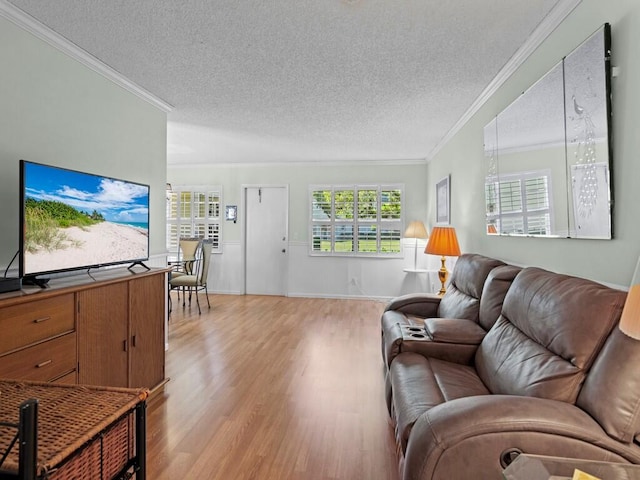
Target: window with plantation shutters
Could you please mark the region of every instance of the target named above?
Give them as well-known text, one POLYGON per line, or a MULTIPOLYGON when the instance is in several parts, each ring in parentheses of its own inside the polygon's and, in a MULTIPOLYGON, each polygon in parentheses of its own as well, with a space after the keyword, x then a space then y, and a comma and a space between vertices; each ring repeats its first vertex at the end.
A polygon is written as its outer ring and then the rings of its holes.
POLYGON ((171 257, 177 257, 179 252, 179 238, 186 238, 199 237, 212 240, 213 252, 221 253, 222 249, 221 234, 222 188, 218 186, 196 188, 178 187, 167 193, 167 232, 166 239, 168 252, 171 257))
POLYGON ((366 185, 352 186, 310 185, 310 254, 315 255, 380 256, 400 256, 401 250, 403 185, 366 185))
POLYGON ((550 171, 537 171, 511 174, 502 174, 493 181, 487 181, 485 185, 485 191, 487 218, 487 225, 494 225, 499 233, 507 235, 548 235, 552 230, 551 222, 552 204, 550 196, 550 171))

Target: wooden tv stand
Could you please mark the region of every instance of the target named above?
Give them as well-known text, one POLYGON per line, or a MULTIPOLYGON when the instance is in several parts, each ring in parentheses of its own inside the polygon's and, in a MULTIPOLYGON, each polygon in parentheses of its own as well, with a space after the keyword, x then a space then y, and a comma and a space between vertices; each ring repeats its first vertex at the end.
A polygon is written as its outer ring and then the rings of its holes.
POLYGON ((130 270, 124 267, 51 279, 48 288, 26 287, 19 291, 0 295, 0 378, 115 387, 154 388, 165 383, 165 342, 166 276, 168 269, 130 270))

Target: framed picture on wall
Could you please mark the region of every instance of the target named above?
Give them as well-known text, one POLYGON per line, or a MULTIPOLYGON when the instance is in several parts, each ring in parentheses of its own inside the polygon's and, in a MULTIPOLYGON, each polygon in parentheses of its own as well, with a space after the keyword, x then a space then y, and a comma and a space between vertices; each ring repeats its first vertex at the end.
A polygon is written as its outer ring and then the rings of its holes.
POLYGON ((228 221, 232 221, 236 224, 237 216, 237 206, 235 205, 227 205, 225 209, 225 219, 228 221))
POLYGON ((450 224, 450 174, 436 183, 436 224, 450 224))

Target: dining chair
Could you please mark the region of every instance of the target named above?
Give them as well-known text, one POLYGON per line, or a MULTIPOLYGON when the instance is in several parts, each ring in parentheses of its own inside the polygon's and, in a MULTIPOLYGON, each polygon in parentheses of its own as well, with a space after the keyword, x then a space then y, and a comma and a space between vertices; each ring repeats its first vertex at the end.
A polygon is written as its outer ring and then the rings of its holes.
POLYGON ((211 260, 212 244, 211 238, 201 241, 195 255, 195 259, 193 263, 193 269, 191 274, 185 274, 169 279, 170 289, 183 288, 183 307, 186 306, 186 291, 189 291, 189 301, 191 301, 191 294, 195 293, 199 314, 201 314, 201 310, 199 302, 198 291, 203 290, 205 291, 208 306, 210 309, 210 304, 207 285, 207 279, 211 260))
MULTIPOLYGON (((193 273, 193 269, 196 258, 196 253, 202 239, 202 237, 180 237, 178 244, 179 248, 177 261, 170 261, 168 264, 174 268, 169 274, 169 280, 170 286, 169 293, 175 288, 178 292, 178 301, 180 297, 180 289, 171 287, 171 280, 180 276, 193 273)), ((171 295, 169 295, 169 312, 171 311, 172 305, 171 295)), ((184 294, 184 287, 183 289, 183 296, 184 294)))
POLYGON ((183 273, 189 274, 193 274, 193 266, 196 259, 196 253, 202 241, 202 237, 194 237, 188 238, 180 238, 179 242, 179 246, 181 254, 179 261, 183 273))

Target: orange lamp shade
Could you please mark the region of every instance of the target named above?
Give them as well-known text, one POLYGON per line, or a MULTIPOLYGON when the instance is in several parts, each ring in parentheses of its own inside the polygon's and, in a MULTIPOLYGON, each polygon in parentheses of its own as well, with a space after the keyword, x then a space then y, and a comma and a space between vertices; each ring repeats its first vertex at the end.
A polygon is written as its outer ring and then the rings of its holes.
POLYGON ((498 233, 495 224, 489 224, 487 228, 487 233, 490 234, 496 234, 498 233))
POLYGON ((425 253, 434 255, 449 256, 460 256, 461 253, 456 234, 455 228, 448 226, 437 226, 433 228, 425 249, 425 253))

